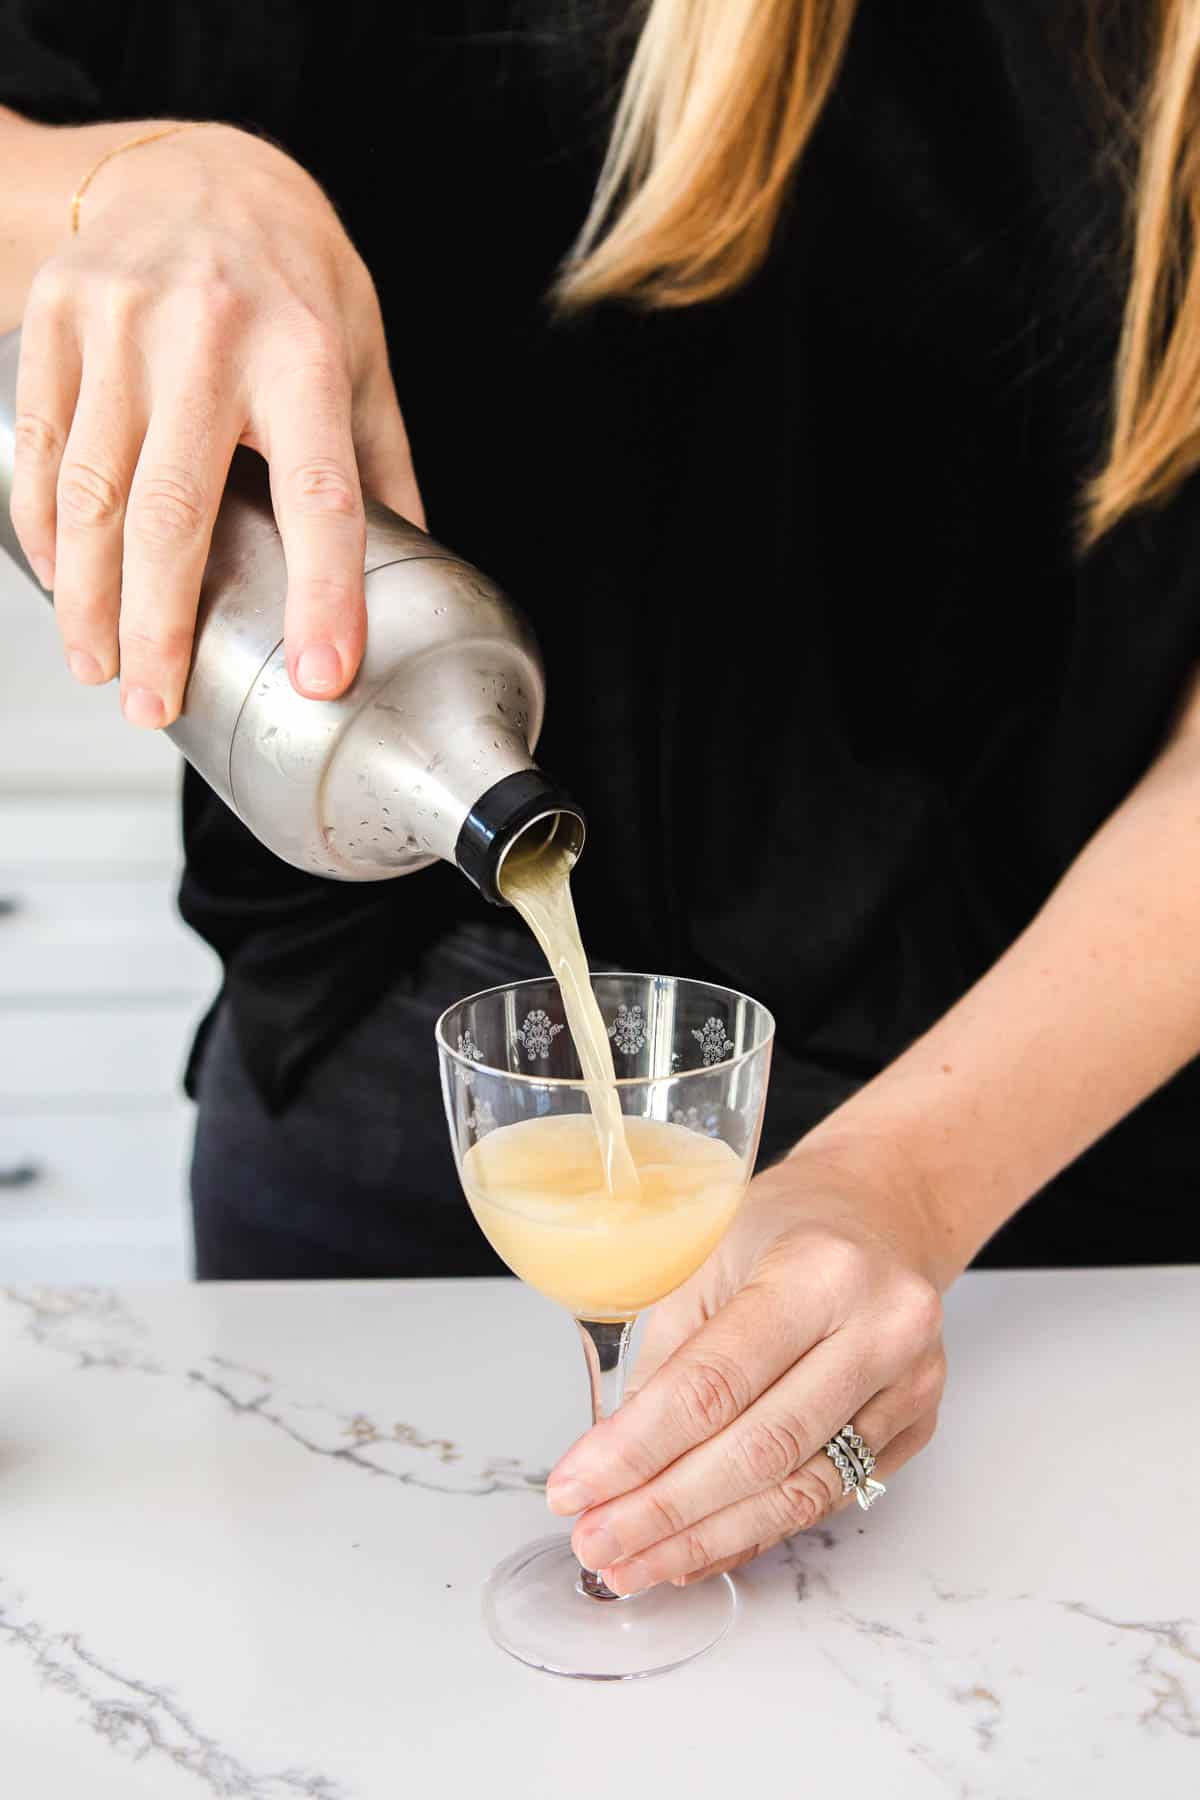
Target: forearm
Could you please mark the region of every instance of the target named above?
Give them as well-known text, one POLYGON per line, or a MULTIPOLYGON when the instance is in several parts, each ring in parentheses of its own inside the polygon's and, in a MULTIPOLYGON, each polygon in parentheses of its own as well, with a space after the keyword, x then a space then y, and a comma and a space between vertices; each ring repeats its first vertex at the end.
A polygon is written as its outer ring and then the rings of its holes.
POLYGON ((128 140, 135 131, 152 130, 157 121, 119 122, 73 127, 46 126, 0 107, 0 332, 19 326, 33 276, 69 232, 70 200, 84 177, 108 150, 128 140))
POLYGON ((989 972, 928 1033, 797 1146, 794 1157, 854 1164, 886 1207, 909 1204, 923 1216, 938 1285, 948 1285, 986 1240, 1032 1195, 1200 1050, 1200 709, 1193 698, 1155 765, 1083 851, 1033 922, 989 972))

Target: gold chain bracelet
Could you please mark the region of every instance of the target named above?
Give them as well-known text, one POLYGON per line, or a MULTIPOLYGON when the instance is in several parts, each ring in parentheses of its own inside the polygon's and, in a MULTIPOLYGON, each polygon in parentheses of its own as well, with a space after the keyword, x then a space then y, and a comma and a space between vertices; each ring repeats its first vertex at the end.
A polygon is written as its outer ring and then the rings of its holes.
POLYGON ((72 197, 70 205, 70 226, 72 234, 78 234, 81 202, 95 177, 109 161, 126 151, 214 123, 206 120, 175 123, 131 138, 111 148, 102 155, 83 178, 72 197))

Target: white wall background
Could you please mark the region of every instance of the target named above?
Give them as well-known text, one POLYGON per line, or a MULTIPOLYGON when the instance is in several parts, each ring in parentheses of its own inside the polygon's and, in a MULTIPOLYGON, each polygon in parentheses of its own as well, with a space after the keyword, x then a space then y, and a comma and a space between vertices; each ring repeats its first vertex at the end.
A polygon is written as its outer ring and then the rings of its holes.
POLYGON ((190 1034, 217 984, 217 960, 180 923, 173 907, 179 864, 178 801, 179 757, 165 738, 128 728, 120 717, 115 689, 80 690, 64 671, 52 613, 44 599, 0 552, 0 1280, 97 1281, 186 1275, 191 1261, 184 1181, 192 1111, 178 1084, 190 1034))

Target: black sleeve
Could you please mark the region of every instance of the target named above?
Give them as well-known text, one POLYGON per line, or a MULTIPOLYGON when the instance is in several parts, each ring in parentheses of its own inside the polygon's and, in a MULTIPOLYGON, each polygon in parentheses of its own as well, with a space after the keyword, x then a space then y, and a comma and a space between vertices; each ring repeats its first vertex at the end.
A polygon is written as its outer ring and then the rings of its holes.
POLYGON ((115 94, 130 19, 138 9, 101 0, 0 0, 0 104, 41 122, 52 124, 77 124, 123 115, 115 94))

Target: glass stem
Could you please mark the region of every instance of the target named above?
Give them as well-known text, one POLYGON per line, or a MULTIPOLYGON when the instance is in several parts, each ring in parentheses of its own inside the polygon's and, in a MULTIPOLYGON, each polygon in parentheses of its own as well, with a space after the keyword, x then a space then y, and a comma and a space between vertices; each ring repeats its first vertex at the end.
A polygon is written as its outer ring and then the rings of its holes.
MULTIPOLYGON (((589 1375, 593 1425, 616 1413, 622 1401, 626 1374, 627 1355, 635 1321, 591 1321, 577 1319, 589 1375)), ((585 1569, 580 1564, 580 1587, 585 1594, 596 1600, 609 1601, 622 1598, 611 1591, 596 1572, 585 1569)))

